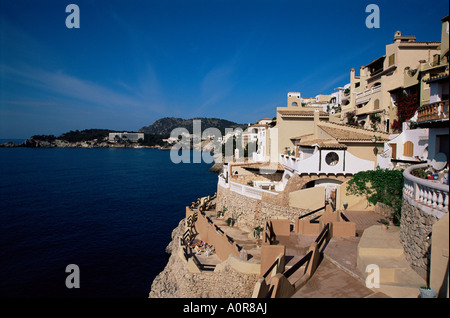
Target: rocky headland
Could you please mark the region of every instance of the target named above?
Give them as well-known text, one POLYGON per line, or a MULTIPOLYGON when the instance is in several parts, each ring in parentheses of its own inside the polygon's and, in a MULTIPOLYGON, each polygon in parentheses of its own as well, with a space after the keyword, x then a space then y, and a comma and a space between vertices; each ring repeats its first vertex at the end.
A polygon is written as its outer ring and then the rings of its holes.
POLYGON ((221 266, 221 270, 209 271, 203 271, 200 273, 192 273, 188 270, 186 265, 178 254, 179 245, 178 240, 185 230, 185 221, 184 218, 172 232, 172 240, 166 248, 166 252, 170 254, 169 261, 164 269, 154 280, 151 286, 151 290, 149 294, 149 298, 250 298, 259 275, 251 274, 244 274, 237 271, 229 265, 221 266))

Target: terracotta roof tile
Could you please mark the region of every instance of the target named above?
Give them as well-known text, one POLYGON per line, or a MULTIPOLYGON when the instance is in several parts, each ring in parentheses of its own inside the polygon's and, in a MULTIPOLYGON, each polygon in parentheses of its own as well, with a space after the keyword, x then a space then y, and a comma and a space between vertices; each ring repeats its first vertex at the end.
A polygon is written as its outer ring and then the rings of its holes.
POLYGON ((310 140, 302 141, 298 144, 301 146, 308 146, 310 147, 318 144, 319 148, 326 149, 326 148, 331 149, 347 149, 347 145, 339 143, 334 140, 330 139, 312 139, 310 140))
MULTIPOLYGON (((326 126, 324 125, 319 125, 320 128, 329 135, 334 138, 338 141, 371 141, 375 131, 361 129, 350 127, 346 125, 342 128, 326 126), (356 130, 360 130, 359 132, 356 130)), ((389 139, 387 134, 385 137, 381 137, 380 141, 390 140, 389 139)), ((379 132, 376 133, 379 134, 379 132)))

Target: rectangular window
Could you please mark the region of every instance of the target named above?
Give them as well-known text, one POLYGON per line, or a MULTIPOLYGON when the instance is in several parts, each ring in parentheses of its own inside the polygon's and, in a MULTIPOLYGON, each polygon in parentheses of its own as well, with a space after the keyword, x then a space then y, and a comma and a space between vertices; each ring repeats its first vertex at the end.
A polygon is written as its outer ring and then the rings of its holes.
POLYGON ((389 56, 389 66, 391 66, 395 64, 395 54, 393 54, 389 56))
POLYGON ((436 136, 437 142, 437 147, 438 151, 436 152, 441 152, 445 154, 447 157, 448 159, 449 155, 449 135, 438 135, 436 136))
POLYGON ((404 148, 403 155, 408 157, 412 157, 413 155, 413 143, 409 141, 408 141, 404 143, 404 148))

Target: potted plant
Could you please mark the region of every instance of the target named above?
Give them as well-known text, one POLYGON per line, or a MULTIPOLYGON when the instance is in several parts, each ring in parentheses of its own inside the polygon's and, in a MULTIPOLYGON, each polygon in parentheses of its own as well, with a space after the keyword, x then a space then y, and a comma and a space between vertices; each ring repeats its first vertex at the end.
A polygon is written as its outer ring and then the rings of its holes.
POLYGON ((344 91, 344 95, 347 96, 350 94, 350 89, 348 88, 347 87, 344 91))
POLYGON ((437 292, 433 289, 427 286, 423 286, 419 288, 420 294, 420 298, 437 298, 437 292))
POLYGON ((255 227, 253 230, 254 237, 258 239, 259 237, 260 239, 260 235, 263 230, 263 227, 259 225, 260 226, 255 227))
POLYGON ((389 227, 389 221, 388 221, 384 219, 380 220, 380 221, 382 228, 382 230, 386 231, 389 227))
POLYGON ((345 211, 348 207, 348 202, 344 201, 343 204, 344 209, 345 211))

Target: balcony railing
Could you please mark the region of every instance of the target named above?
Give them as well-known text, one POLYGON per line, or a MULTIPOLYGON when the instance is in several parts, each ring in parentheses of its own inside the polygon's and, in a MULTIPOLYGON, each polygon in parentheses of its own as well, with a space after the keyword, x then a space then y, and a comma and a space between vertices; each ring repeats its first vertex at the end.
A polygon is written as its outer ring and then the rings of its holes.
POLYGON ((417 121, 420 122, 432 121, 437 120, 448 120, 449 116, 449 100, 443 100, 445 101, 441 101, 420 106, 418 110, 418 117, 417 121))
POLYGON ((411 175, 411 171, 416 169, 428 167, 428 164, 419 164, 408 167, 403 174, 404 178, 403 197, 409 201, 412 204, 429 214, 435 215, 436 217, 441 218, 446 213, 448 213, 449 207, 448 208, 449 200, 449 185, 439 183, 434 181, 422 179, 411 175))
POLYGON ((367 89, 362 92, 356 93, 356 100, 360 99, 364 97, 371 96, 373 94, 377 93, 381 91, 381 85, 377 85, 369 89, 367 89))
POLYGON ((278 195, 279 193, 272 191, 266 190, 259 188, 251 186, 245 185, 235 182, 227 180, 221 175, 219 175, 218 180, 218 185, 219 185, 224 188, 228 188, 232 191, 245 196, 248 197, 260 200, 262 200, 263 196, 264 193, 270 195, 278 195))

